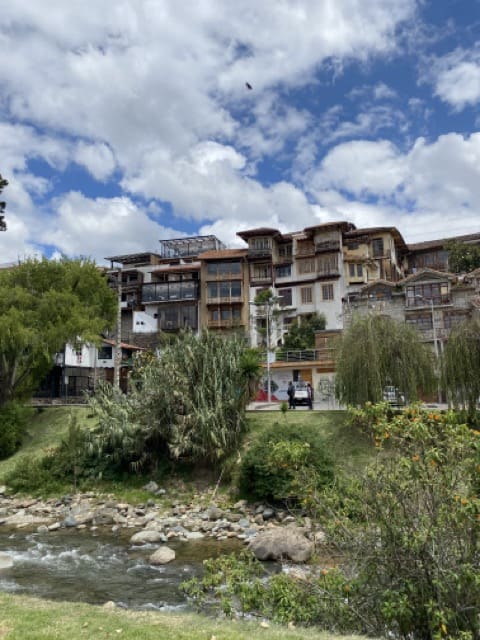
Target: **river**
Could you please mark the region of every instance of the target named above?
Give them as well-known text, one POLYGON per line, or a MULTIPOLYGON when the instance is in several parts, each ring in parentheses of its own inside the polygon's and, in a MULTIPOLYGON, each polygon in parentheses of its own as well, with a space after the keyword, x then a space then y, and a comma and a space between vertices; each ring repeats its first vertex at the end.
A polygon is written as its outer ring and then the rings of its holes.
POLYGON ((161 566, 151 566, 147 559, 159 545, 132 546, 129 542, 131 530, 115 536, 111 532, 66 530, 44 534, 16 530, 0 532, 0 551, 8 554, 13 559, 13 567, 0 571, 0 591, 12 593, 25 594, 53 600, 78 601, 99 605, 111 600, 121 607, 148 610, 161 610, 187 607, 187 602, 179 587, 181 582, 201 573, 203 559, 243 548, 243 544, 236 540, 226 541, 208 540, 168 543, 177 552, 174 562, 161 566))

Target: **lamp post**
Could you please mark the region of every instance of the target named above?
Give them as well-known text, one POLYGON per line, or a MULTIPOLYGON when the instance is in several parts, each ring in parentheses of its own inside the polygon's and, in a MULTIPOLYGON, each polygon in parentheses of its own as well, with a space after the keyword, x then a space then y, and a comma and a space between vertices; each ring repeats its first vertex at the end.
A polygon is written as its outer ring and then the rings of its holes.
POLYGON ((270 404, 271 400, 271 373, 270 350, 270 344, 271 328, 270 324, 271 320, 271 314, 273 306, 280 298, 273 296, 267 300, 259 302, 252 301, 248 303, 256 307, 265 306, 266 312, 266 335, 267 357, 266 367, 267 369, 267 400, 270 404))

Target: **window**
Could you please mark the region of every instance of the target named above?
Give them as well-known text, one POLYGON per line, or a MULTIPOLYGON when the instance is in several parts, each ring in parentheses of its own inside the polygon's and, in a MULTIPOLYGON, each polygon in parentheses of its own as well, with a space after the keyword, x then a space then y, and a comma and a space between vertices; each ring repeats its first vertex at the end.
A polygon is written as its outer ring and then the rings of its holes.
POLYGON ((112 355, 113 351, 112 346, 106 346, 104 345, 98 349, 98 356, 97 356, 99 360, 107 360, 112 359, 112 355))
POLYGON ((333 254, 331 255, 326 255, 318 257, 318 273, 323 274, 327 274, 338 273, 338 254, 333 254))
POLYGON ((222 281, 220 282, 211 282, 207 283, 207 295, 209 299, 224 298, 236 298, 241 297, 241 281, 222 281))
POLYGON ((322 285, 322 299, 325 300, 333 300, 334 298, 334 291, 333 284, 324 284, 326 285, 322 285))
POLYGON ((269 264, 260 264, 258 265, 253 265, 253 279, 269 279, 271 275, 270 266, 269 264))
POLYGON ((277 279, 278 278, 285 277, 290 277, 291 275, 291 264, 287 265, 277 266, 275 270, 277 279))
POLYGON ((215 276, 236 275, 241 273, 241 266, 240 262, 209 262, 207 265, 207 274, 215 276))
POLYGON ((302 304, 311 304, 313 301, 313 292, 312 287, 303 287, 300 289, 301 295, 301 300, 302 304))
POLYGON ((435 283, 410 286, 406 288, 407 306, 415 306, 419 307, 424 306, 429 306, 431 299, 434 304, 445 304, 449 302, 449 290, 447 281, 442 283, 435 283))
POLYGON ((363 268, 362 264, 357 264, 356 267, 357 277, 363 277, 363 268))
POLYGON ((315 263, 314 259, 303 259, 298 261, 298 265, 299 273, 302 274, 312 273, 315 272, 315 263))
POLYGON ((376 238, 372 240, 372 247, 373 257, 382 257, 384 254, 384 243, 383 238, 376 238))
POLYGON ((465 321, 467 317, 465 313, 457 312, 451 312, 444 315, 444 328, 449 329, 460 324, 465 321))
POLYGON ((429 314, 417 315, 406 319, 406 323, 420 331, 431 330, 432 328, 432 317, 430 313, 429 314))
POLYGON ((292 255, 292 245, 291 243, 283 245, 279 245, 278 250, 278 255, 281 257, 291 257, 292 255))
POLYGON ((280 306, 292 306, 292 290, 293 289, 290 288, 286 289, 279 289, 278 291, 278 295, 281 299, 280 302, 280 306))
POLYGON ((259 237, 257 238, 252 238, 251 241, 251 248, 256 250, 265 249, 270 249, 270 238, 264 237, 259 237))

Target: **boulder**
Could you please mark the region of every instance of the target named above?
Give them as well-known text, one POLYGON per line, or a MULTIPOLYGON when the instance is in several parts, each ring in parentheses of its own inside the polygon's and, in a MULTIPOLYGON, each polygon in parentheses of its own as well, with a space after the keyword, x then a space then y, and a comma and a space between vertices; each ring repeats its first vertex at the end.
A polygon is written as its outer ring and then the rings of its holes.
POLYGON ((133 535, 130 539, 130 543, 135 544, 140 544, 162 542, 166 540, 165 535, 161 532, 154 530, 143 530, 133 535))
POLYGON ((13 560, 10 555, 4 552, 0 552, 0 570, 5 569, 7 569, 13 566, 13 560))
POLYGON ((259 560, 278 560, 287 559, 299 563, 308 561, 313 552, 314 546, 312 542, 306 538, 302 530, 295 527, 276 527, 260 533, 249 543, 248 547, 259 560))
POLYGON ((149 558, 150 564, 157 565, 161 565, 169 563, 175 559, 175 551, 167 546, 162 546, 152 554, 149 558))

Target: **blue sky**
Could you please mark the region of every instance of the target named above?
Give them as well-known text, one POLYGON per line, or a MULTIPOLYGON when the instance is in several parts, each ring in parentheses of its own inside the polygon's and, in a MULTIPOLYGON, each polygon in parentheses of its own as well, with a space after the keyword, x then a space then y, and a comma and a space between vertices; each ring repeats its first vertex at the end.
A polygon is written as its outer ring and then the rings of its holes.
POLYGON ((0 264, 33 254, 89 255, 101 262, 105 256, 158 249, 158 239, 214 233, 229 246, 243 245, 236 231, 265 225, 286 232, 333 220, 347 220, 361 226, 397 226, 408 243, 480 231, 480 0, 209 0, 193 2, 134 0, 49 0, 48 5, 30 0, 0 1, 0 172, 10 183, 5 192, 8 231, 0 234, 0 264))

